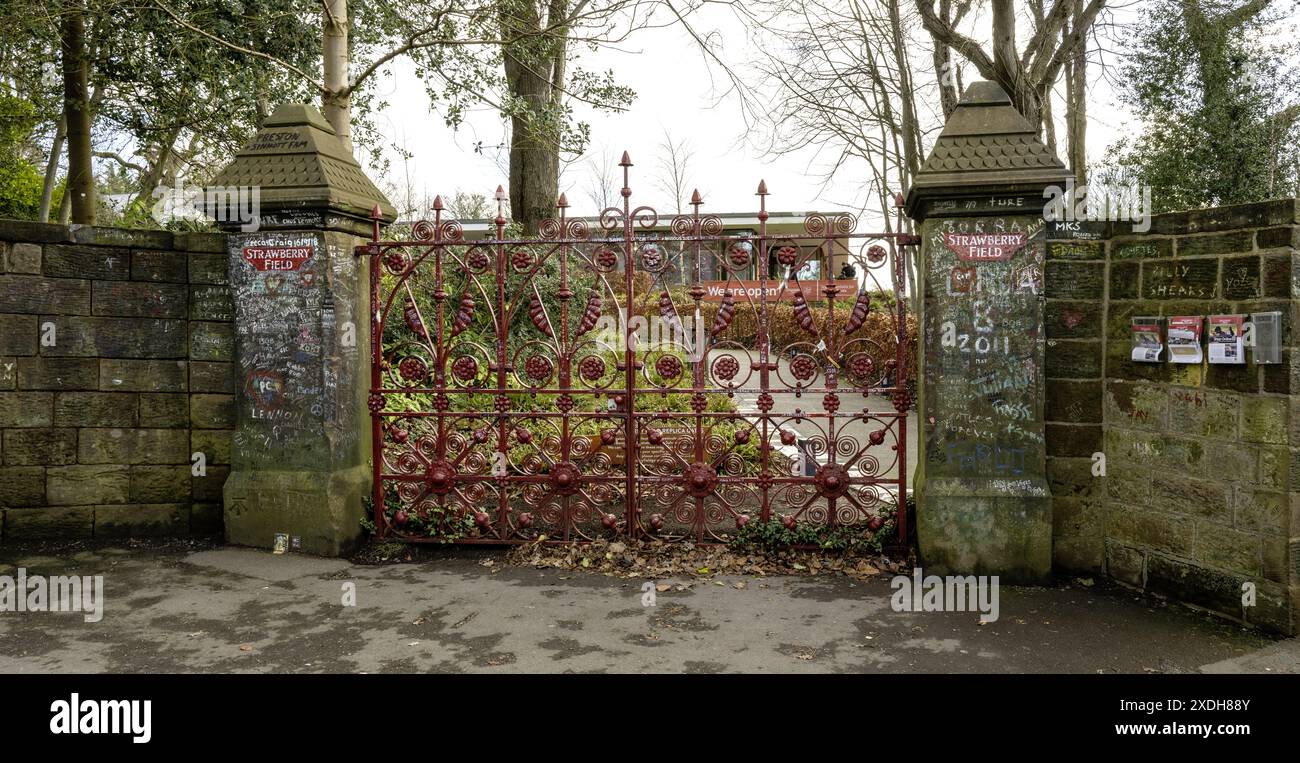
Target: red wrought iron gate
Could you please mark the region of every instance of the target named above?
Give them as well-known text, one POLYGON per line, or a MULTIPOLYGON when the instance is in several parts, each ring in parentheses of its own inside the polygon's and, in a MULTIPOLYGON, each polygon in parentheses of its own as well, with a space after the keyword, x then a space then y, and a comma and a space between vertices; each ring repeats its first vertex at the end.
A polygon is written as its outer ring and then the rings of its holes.
POLYGON ((755 226, 728 230, 720 216, 702 213, 698 192, 688 213, 661 224, 654 209, 632 205, 627 154, 623 154, 623 206, 607 208, 595 219, 570 218, 564 196, 535 238, 507 238, 501 189, 497 191, 498 216, 483 239, 476 240, 435 201, 433 220, 415 223, 409 240, 375 241, 356 250, 371 261, 372 378, 370 398, 375 473, 374 520, 378 531, 412 541, 517 542, 622 536, 718 543, 751 521, 840 526, 895 527, 899 541, 906 538, 907 414, 911 406, 904 253, 915 237, 896 232, 858 234, 853 216, 807 215, 794 233, 770 230, 766 185, 759 183, 755 226), (861 273, 860 286, 826 277, 847 261, 861 273))

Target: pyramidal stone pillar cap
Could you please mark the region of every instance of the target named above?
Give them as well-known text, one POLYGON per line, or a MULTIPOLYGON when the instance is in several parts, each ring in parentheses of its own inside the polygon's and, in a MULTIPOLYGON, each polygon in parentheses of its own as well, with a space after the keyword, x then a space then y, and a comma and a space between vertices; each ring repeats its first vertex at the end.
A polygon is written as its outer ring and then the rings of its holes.
MULTIPOLYGON (((212 209, 214 200, 257 189, 261 228, 291 228, 314 227, 353 230, 373 224, 372 211, 378 206, 382 223, 392 222, 397 216, 393 206, 364 172, 352 153, 345 148, 332 127, 320 112, 310 105, 289 103, 278 106, 251 141, 238 152, 233 160, 213 178, 205 195, 209 215, 225 228, 238 228, 239 222, 223 218, 221 209, 212 209)), ((240 201, 246 210, 248 201, 240 201)))
POLYGON ((1038 201, 1045 187, 1063 184, 1070 173, 1052 151, 1039 140, 1037 130, 1015 108, 1009 95, 994 81, 976 81, 969 85, 947 121, 930 154, 916 175, 906 201, 906 212, 915 220, 937 213, 937 206, 926 202, 980 196, 1032 195, 1038 201))

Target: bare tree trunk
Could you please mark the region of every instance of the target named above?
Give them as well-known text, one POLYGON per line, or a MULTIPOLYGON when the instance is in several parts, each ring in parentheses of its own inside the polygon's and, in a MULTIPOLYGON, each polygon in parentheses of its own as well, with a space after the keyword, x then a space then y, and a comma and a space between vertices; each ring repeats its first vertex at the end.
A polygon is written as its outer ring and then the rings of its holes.
MULTIPOLYGON (((903 143, 903 154, 901 158, 905 166, 907 179, 913 177, 920 167, 920 130, 916 114, 910 66, 906 53, 906 46, 903 38, 899 0, 889 0, 889 17, 893 44, 893 48, 899 79, 899 94, 901 103, 903 143)), ((884 196, 891 195, 886 192, 884 196)))
MULTIPOLYGON (((1069 143, 1069 165, 1074 175, 1077 190, 1082 189, 1087 185, 1087 160, 1086 145, 1087 109, 1086 86, 1086 60, 1087 46, 1085 37, 1083 43, 1079 45, 1071 61, 1067 65, 1066 71, 1067 83, 1067 127, 1069 143)), ((1074 0, 1072 11, 1072 29, 1079 30, 1082 20, 1083 0, 1074 0)))
MULTIPOLYGON (((1045 143, 1054 155, 1058 154, 1058 150, 1052 98, 1053 83, 1043 83, 1039 99, 1041 104, 1042 122, 1042 136, 1045 143)), ((1036 32, 1042 29, 1046 21, 1043 0, 1030 0, 1029 4, 1035 24, 1036 32)), ((1070 81, 1067 73, 1067 88, 1070 81)), ((1071 64, 1067 63, 1067 68, 1071 64)))
POLYGON ((149 164, 147 172, 140 176, 137 195, 132 203, 136 204, 151 197, 154 191, 163 180, 169 166, 175 156, 175 142, 179 137, 182 129, 179 125, 170 129, 158 146, 154 161, 149 164))
POLYGON ((71 219, 71 195, 65 183, 65 189, 62 195, 58 218, 60 224, 66 225, 70 223, 71 219))
POLYGON ((53 140, 45 172, 43 189, 39 209, 39 222, 49 222, 54 188, 57 184, 59 161, 67 134, 67 124, 65 115, 60 115, 53 140))
MULTIPOLYGON (((933 63, 939 88, 941 109, 945 120, 949 117, 956 106, 960 94, 956 85, 956 74, 950 46, 936 35, 931 32, 931 38, 933 45, 933 63)), ((941 0, 939 7, 940 18, 946 23, 951 23, 951 0, 941 0)))
MULTIPOLYGON (((527 116, 512 116, 511 128, 509 174, 509 191, 512 219, 522 225, 526 233, 534 233, 542 220, 552 215, 558 192, 558 151, 551 137, 547 135, 527 116)), ((507 78, 514 93, 531 104, 545 102, 549 84, 545 79, 530 72, 507 54, 506 61, 507 78)))
MULTIPOLYGON (((538 42, 527 35, 541 31, 543 23, 535 0, 515 0, 503 3, 500 17, 502 38, 512 38, 522 34, 524 41, 503 45, 503 64, 510 95, 524 104, 524 109, 516 111, 511 120, 509 171, 509 191, 512 219, 523 226, 525 233, 535 233, 541 221, 552 215, 558 194, 559 166, 559 137, 546 129, 547 115, 562 96, 566 46, 552 41, 545 59, 549 65, 537 65, 538 42)), ((567 12, 567 0, 551 0, 548 10, 548 19, 561 19, 567 12)), ((567 38, 567 30, 556 29, 553 34, 560 40, 567 38)))
POLYGON ((1014 0, 992 0, 992 18, 993 28, 992 49, 996 78, 1010 96, 1017 108, 1035 128, 1040 128, 1042 116, 1041 103, 1037 91, 1024 75, 1024 68, 1020 61, 1016 35, 1016 11, 1014 0))
MULTIPOLYGON (((1052 99, 1052 92, 1049 86, 1041 97, 1042 132, 1043 138, 1046 145, 1054 155, 1059 155, 1052 99)), ((1069 79, 1067 73, 1067 102, 1069 97, 1068 88, 1069 79)))
POLYGON ((351 122, 351 99, 348 87, 349 52, 349 25, 347 0, 323 0, 323 47, 324 85, 327 91, 323 98, 323 108, 324 116, 334 129, 344 146, 350 153, 353 149, 351 122))
POLYGON ((84 8, 76 1, 66 3, 61 32, 61 49, 64 91, 64 113, 67 137, 68 177, 64 198, 71 196, 71 223, 93 225, 96 220, 96 193, 92 162, 91 119, 88 88, 89 64, 86 55, 86 37, 84 8))

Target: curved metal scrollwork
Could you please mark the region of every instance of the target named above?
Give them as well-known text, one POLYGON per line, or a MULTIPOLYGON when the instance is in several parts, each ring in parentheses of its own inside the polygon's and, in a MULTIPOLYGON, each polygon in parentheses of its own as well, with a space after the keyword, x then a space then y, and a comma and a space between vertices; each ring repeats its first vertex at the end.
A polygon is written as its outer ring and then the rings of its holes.
POLYGON ((447 216, 438 198, 432 220, 415 222, 407 240, 378 240, 356 250, 370 259, 372 338, 370 407, 375 454, 374 520, 380 532, 413 541, 519 542, 624 536, 720 543, 751 522, 873 527, 892 518, 902 538, 905 516, 897 497, 906 493, 910 355, 904 260, 913 238, 905 233, 858 233, 855 216, 810 214, 793 226, 770 227, 766 186, 759 185, 758 229, 729 234, 721 216, 702 213, 699 193, 691 198, 691 212, 663 221, 653 208, 631 204, 630 159, 623 155, 623 203, 590 218, 571 218, 563 195, 535 238, 507 239, 503 189, 493 227, 482 238, 447 216), (827 272, 846 262, 856 270, 856 284, 827 272))

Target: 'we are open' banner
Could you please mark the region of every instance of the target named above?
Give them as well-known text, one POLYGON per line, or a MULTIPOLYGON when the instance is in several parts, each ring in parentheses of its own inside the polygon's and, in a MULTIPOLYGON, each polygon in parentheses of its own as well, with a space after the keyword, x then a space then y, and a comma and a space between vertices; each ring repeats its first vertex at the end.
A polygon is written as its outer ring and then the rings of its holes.
MULTIPOLYGON (((784 283, 778 280, 760 281, 706 281, 701 284, 705 289, 703 301, 720 302, 730 294, 737 302, 750 298, 758 301, 765 290, 768 301, 793 301, 795 295, 802 292, 804 299, 810 302, 825 299, 825 286, 833 281, 826 280, 788 281, 784 283)), ((832 282, 837 286, 837 298, 851 298, 857 294, 860 285, 854 279, 837 279, 832 282)))

